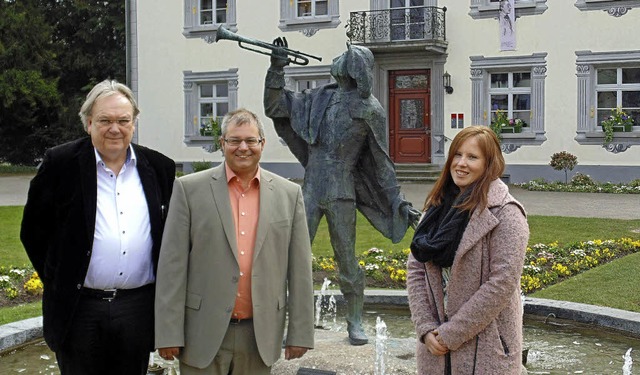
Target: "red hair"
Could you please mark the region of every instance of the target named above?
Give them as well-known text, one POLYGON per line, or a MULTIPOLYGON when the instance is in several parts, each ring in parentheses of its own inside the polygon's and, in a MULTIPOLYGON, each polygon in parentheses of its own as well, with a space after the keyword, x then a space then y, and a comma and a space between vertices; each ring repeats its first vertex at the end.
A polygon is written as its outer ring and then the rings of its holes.
POLYGON ((454 138, 450 147, 448 156, 440 176, 426 199, 424 207, 425 211, 428 207, 439 205, 442 201, 445 191, 455 186, 450 170, 453 162, 453 158, 463 143, 471 137, 476 137, 478 145, 485 159, 485 172, 476 182, 473 186, 470 195, 458 208, 469 211, 473 211, 477 208, 484 208, 487 204, 487 197, 490 185, 492 181, 500 177, 504 173, 505 163, 500 147, 500 143, 495 133, 487 126, 474 125, 466 128, 459 132, 454 138))

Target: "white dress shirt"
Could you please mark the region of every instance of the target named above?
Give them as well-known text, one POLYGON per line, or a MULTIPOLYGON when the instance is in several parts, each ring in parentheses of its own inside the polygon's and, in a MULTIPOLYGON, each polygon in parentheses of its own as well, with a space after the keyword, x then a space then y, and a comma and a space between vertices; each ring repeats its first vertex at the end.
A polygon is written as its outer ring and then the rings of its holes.
POLYGON ((92 254, 87 274, 84 283, 85 287, 95 289, 133 289, 154 282, 152 255, 152 242, 148 207, 141 181, 136 166, 136 156, 130 145, 125 163, 118 176, 107 167, 96 150, 95 152, 97 164, 97 200, 95 230, 92 254))

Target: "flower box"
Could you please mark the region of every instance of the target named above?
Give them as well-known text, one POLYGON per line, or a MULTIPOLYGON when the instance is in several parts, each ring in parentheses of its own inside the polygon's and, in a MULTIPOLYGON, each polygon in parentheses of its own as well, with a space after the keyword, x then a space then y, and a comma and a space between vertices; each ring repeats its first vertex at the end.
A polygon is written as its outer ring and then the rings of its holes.
POLYGON ((200 129, 200 135, 203 136, 209 136, 209 137, 213 136, 213 131, 211 130, 200 129))
POLYGON ((522 131, 522 127, 506 126, 502 126, 501 129, 501 133, 521 133, 522 131))
POLYGON ((631 132, 633 127, 632 124, 623 124, 619 125, 614 125, 613 127, 613 131, 616 132, 631 132))

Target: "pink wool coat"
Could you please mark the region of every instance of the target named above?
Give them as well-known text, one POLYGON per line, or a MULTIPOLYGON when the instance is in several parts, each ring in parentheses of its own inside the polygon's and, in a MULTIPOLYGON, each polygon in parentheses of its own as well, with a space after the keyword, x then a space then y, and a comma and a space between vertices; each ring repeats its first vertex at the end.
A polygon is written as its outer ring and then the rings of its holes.
MULTIPOLYGON (((506 185, 499 179, 492 182, 488 195, 488 207, 474 212, 463 235, 455 256, 448 285, 448 320, 445 322, 441 268, 431 262, 421 263, 410 255, 408 262, 407 289, 412 319, 415 325, 418 338, 423 338, 427 333, 436 329, 451 353, 452 375, 483 374, 507 375, 521 373, 522 327, 522 309, 520 293, 520 280, 529 234, 529 230, 524 209, 509 193, 506 185)), ((417 344, 417 368, 419 374, 430 375, 445 374, 445 356, 433 356, 419 339, 417 344)))

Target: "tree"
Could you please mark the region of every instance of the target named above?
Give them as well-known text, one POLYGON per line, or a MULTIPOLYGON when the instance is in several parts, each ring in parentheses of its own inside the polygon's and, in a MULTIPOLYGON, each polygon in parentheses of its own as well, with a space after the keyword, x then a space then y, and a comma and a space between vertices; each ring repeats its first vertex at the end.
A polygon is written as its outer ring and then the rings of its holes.
POLYGON ((574 155, 565 151, 560 151, 562 152, 552 154, 551 160, 549 164, 556 170, 564 170, 565 174, 565 184, 569 183, 568 182, 568 170, 572 170, 578 164, 577 157, 574 155))
POLYGON ((60 103, 60 96, 57 90, 57 67, 51 43, 51 29, 44 21, 42 14, 33 1, 26 0, 17 2, 3 1, 0 5, 0 159, 15 163, 33 164, 41 151, 47 144, 46 140, 50 135, 49 126, 58 124, 58 110, 60 103))
POLYGON ((0 0, 0 161, 23 164, 35 164, 47 148, 81 136, 83 132, 77 113, 86 94, 95 83, 110 78, 125 82, 126 68, 125 1, 114 2, 90 0, 0 0))
POLYGON ((60 74, 59 89, 65 99, 72 98, 82 93, 82 97, 97 83, 107 78, 115 79, 124 83, 126 79, 126 46, 125 23, 125 1, 81 0, 40 0, 41 7, 46 10, 46 21, 53 28, 52 39, 57 46, 57 61, 62 69, 60 74))

